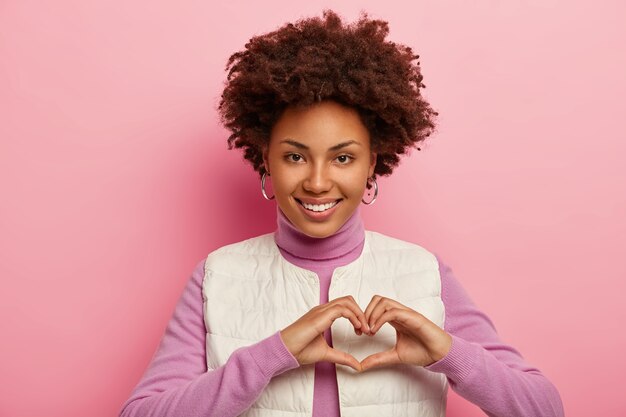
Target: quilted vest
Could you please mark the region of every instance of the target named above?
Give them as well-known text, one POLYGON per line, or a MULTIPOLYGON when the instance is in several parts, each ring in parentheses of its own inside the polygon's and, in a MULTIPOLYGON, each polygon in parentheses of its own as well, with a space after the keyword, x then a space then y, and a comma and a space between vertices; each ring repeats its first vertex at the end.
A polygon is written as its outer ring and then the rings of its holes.
MULTIPOLYGON (((211 370, 223 365, 236 349, 256 343, 291 324, 319 303, 320 289, 317 274, 290 263, 281 255, 272 232, 219 248, 207 255, 202 288, 206 334, 207 369, 211 370)), ((366 229, 363 250, 357 259, 334 270, 329 289, 329 300, 351 294, 363 311, 375 294, 391 298, 421 313, 440 327, 444 327, 445 310, 441 297, 441 283, 436 256, 420 246, 366 229)), ((420 366, 396 365, 371 369, 360 374, 346 366, 336 365, 341 417, 398 416, 445 417, 448 383, 444 374, 429 371, 420 366)), ((249 417, 312 417, 314 374, 314 364, 309 364, 287 371, 272 378, 255 403, 241 415, 249 417)), ((331 327, 333 346, 361 360, 371 354, 392 348, 395 344, 395 329, 388 324, 383 325, 375 336, 356 336, 348 319, 338 318, 331 327)))

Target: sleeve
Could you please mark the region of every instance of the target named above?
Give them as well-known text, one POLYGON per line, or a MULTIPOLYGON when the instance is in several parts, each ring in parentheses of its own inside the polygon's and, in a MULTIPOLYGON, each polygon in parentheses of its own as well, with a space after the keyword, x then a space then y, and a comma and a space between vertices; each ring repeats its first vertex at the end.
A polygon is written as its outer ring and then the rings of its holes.
POLYGON ((477 405, 490 417, 563 417, 564 413, 562 401, 556 387, 535 367, 528 364, 517 350, 501 341, 492 322, 487 315, 478 309, 454 275, 451 269, 436 254, 439 264, 442 286, 442 297, 446 313, 444 330, 451 335, 453 342, 450 350, 446 356, 424 369, 445 374, 452 389, 462 397, 477 405))
POLYGON ((206 359, 205 328, 203 310, 202 283, 204 275, 204 259, 195 268, 177 304, 158 347, 146 371, 120 410, 119 417, 161 416, 168 417, 218 416, 222 417, 237 416, 250 407, 273 377, 300 365, 285 346, 278 331, 271 336, 255 344, 237 349, 223 366, 207 372, 206 359))

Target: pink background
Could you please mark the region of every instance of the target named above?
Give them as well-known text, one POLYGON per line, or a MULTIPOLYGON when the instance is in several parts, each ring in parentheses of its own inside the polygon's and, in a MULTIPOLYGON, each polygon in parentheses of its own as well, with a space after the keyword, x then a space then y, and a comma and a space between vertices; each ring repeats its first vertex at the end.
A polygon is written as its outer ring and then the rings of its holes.
MULTIPOLYGON (((622 383, 626 337, 619 326, 625 317, 626 263, 625 129, 626 63, 623 1, 415 1, 412 6, 394 1, 299 2, 271 0, 260 2, 228 1, 219 6, 206 1, 3 1, 0 9, 0 416, 114 416, 144 372, 194 266, 210 251, 222 245, 275 230, 275 203, 263 200, 258 177, 237 152, 226 150, 227 132, 218 124, 216 110, 228 55, 242 48, 249 38, 302 16, 321 15, 322 6, 332 7, 352 22, 361 8, 390 22, 390 39, 411 45, 421 58, 427 97, 440 113, 439 130, 421 152, 413 151, 391 177, 379 179, 380 195, 375 205, 362 209, 367 228, 421 244, 442 256, 479 306, 492 318, 503 340, 515 346, 530 363, 540 368, 559 388, 568 416, 624 416, 626 404, 622 383)), ((450 390, 448 415, 469 417, 485 414, 450 390)))

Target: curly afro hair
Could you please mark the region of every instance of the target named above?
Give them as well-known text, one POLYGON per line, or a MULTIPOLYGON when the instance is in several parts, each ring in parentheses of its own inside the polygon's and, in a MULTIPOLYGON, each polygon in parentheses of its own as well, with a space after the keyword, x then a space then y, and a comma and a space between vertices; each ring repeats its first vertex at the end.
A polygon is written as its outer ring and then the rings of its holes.
POLYGON ((377 154, 377 161, 373 177, 390 175, 399 162, 399 154, 405 154, 409 147, 419 144, 435 130, 435 119, 438 114, 420 94, 420 88, 425 88, 417 59, 410 47, 384 40, 390 31, 386 21, 369 19, 367 13, 362 11, 359 20, 346 26, 334 11, 325 8, 323 18, 313 17, 286 24, 275 31, 251 38, 243 50, 231 55, 226 65, 228 75, 218 108, 222 124, 232 132, 228 139, 228 149, 244 147, 244 158, 250 161, 260 176, 265 172, 262 153, 264 147, 268 145, 272 128, 287 106, 305 106, 327 99, 354 108, 370 133, 371 147, 377 154))

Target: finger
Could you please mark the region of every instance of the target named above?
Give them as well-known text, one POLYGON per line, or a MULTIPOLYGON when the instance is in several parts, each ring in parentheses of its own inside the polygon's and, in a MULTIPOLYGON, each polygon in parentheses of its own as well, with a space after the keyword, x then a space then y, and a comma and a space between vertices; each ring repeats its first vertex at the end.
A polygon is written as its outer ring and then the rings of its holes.
POLYGON ((382 299, 382 297, 378 295, 374 295, 370 301, 370 302, 366 308, 365 313, 364 313, 369 326, 370 322, 370 318, 372 311, 382 299))
POLYGON ((338 364, 349 366, 359 372, 361 371, 361 366, 360 362, 356 360, 353 356, 345 352, 337 350, 331 347, 329 347, 323 360, 332 362, 338 364))
POLYGON ((390 308, 389 304, 388 299, 382 297, 381 299, 372 310, 369 317, 368 322, 370 326, 370 330, 374 333, 372 329, 374 325, 383 314, 390 308))
POLYGON ((395 347, 391 349, 386 351, 376 353, 369 356, 362 360, 360 365, 362 371, 373 368, 388 365, 401 363, 400 359, 397 354, 395 347))
POLYGON ((349 295, 337 300, 338 302, 344 305, 352 310, 362 324, 361 330, 369 331, 367 320, 365 318, 365 314, 357 303, 353 296, 349 295))
POLYGON ((374 333, 378 331, 382 325, 388 322, 396 322, 400 324, 405 328, 410 326, 406 326, 411 319, 418 319, 419 312, 418 314, 412 310, 408 310, 397 308, 391 308, 383 313, 380 317, 376 319, 376 320, 372 326, 372 332, 374 333))
POLYGON ((380 316, 385 312, 393 308, 397 308, 403 310, 413 311, 413 310, 394 300, 386 297, 382 297, 382 298, 376 306, 372 311, 368 320, 368 324, 370 325, 370 329, 378 321, 380 316))
MULTIPOLYGON (((333 303, 342 305, 350 309, 361 323, 361 327, 357 328, 362 332, 369 333, 369 327, 367 321, 363 312, 358 304, 357 304, 355 299, 350 295, 333 300, 332 303, 333 303)), ((354 329, 357 329, 356 325, 354 329)))
POLYGON ((330 327, 335 320, 340 317, 347 318, 352 324, 355 329, 360 329, 362 326, 362 324, 357 318, 353 311, 346 307, 340 304, 334 304, 324 311, 328 314, 327 319, 331 319, 327 323, 327 325, 324 330, 330 327))

